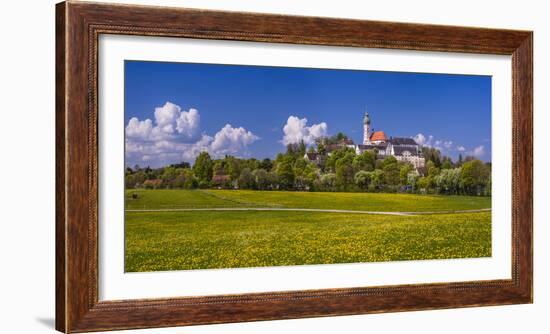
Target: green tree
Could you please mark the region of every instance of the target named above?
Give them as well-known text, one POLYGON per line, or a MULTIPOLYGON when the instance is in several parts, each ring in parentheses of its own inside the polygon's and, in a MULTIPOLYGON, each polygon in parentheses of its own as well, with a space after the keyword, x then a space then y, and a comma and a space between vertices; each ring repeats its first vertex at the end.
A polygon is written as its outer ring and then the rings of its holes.
POLYGON ((419 177, 416 183, 416 190, 420 192, 425 192, 428 190, 429 180, 428 182, 428 177, 419 177))
POLYGON ((302 140, 298 143, 291 143, 287 145, 287 150, 286 155, 292 156, 295 159, 299 157, 303 157, 305 155, 307 147, 303 140, 302 140))
POLYGON ((192 189, 197 188, 198 184, 198 181, 194 174, 193 170, 191 169, 185 169, 184 172, 185 181, 184 184, 184 188, 188 189, 192 189))
POLYGON ((295 177, 303 177, 304 175, 304 171, 308 164, 308 163, 304 158, 300 157, 297 157, 293 165, 293 170, 295 177))
POLYGON ((176 168, 175 171, 175 176, 172 185, 175 188, 184 188, 184 175, 183 175, 185 168, 176 168))
POLYGON ((343 157, 337 160, 335 164, 336 178, 336 185, 343 189, 348 189, 350 185, 354 184, 354 174, 355 176, 353 165, 353 161, 356 154, 352 151, 346 151, 343 157))
POLYGON ((323 190, 327 191, 331 191, 335 189, 336 179, 336 175, 333 173, 326 173, 328 174, 323 174, 320 178, 320 185, 323 190))
POLYGON ((269 188, 272 189, 279 189, 279 183, 278 176, 276 171, 273 170, 269 172, 268 171, 269 188))
POLYGON ((277 163, 277 175, 279 183, 279 187, 282 189, 291 189, 294 183, 293 158, 290 156, 284 156, 281 161, 277 163))
POLYGON ((136 187, 137 185, 137 183, 135 179, 135 174, 126 174, 125 177, 125 188, 128 189, 132 189, 136 187))
POLYGON ((240 189, 253 189, 255 186, 255 179, 250 169, 248 168, 244 168, 241 172, 241 173, 238 179, 238 185, 240 189))
POLYGON ((375 169, 375 165, 376 157, 374 152, 370 150, 368 150, 359 155, 355 156, 353 160, 353 166, 356 171, 372 171, 375 169))
POLYGON ((194 175, 192 170, 189 168, 177 168, 175 171, 175 177, 173 185, 176 188, 182 188, 191 189, 196 188, 197 185, 197 181, 194 175))
POLYGON ((125 184, 126 188, 130 189, 142 186, 144 182, 147 178, 143 170, 136 169, 138 171, 131 174, 127 174, 125 177, 125 184))
POLYGON ((380 171, 383 167, 383 160, 377 159, 375 162, 375 170, 378 169, 380 169, 380 171))
POLYGON ((461 169, 460 179, 460 183, 465 193, 472 195, 481 195, 485 191, 485 187, 490 184, 490 168, 479 160, 475 159, 464 162, 461 169))
MULTIPOLYGON (((328 157, 325 166, 330 172, 335 172, 336 170, 336 163, 339 159, 343 158, 346 154, 350 153, 355 154, 355 150, 345 147, 344 147, 333 151, 328 157)), ((351 166, 351 161, 350 164, 351 166)))
POLYGON ((193 171, 199 182, 199 185, 203 186, 207 186, 210 182, 212 178, 213 174, 213 164, 212 160, 210 156, 207 152, 201 152, 197 158, 196 157, 195 163, 193 167, 193 171))
POLYGON ((305 155, 307 147, 303 140, 301 140, 298 147, 298 157, 303 157, 305 155))
POLYGON ((430 161, 434 163, 435 167, 441 167, 441 155, 440 151, 434 148, 428 147, 422 147, 422 153, 424 157, 426 162, 430 161))
POLYGON ((425 189, 430 192, 430 191, 434 191, 436 188, 436 184, 435 179, 438 174, 439 176, 440 170, 433 161, 429 160, 426 164, 427 174, 426 183, 427 181, 427 186, 425 189))
POLYGON ((359 188, 364 190, 368 189, 369 186, 371 181, 371 177, 373 173, 363 170, 359 170, 355 175, 354 179, 355 183, 359 188))
POLYGON ((436 186, 440 193, 447 194, 458 194, 460 187, 460 182, 461 168, 454 168, 452 169, 442 169, 438 175, 434 177, 436 186))
POLYGON ((190 164, 188 162, 182 161, 183 162, 172 164, 168 167, 173 167, 177 169, 179 168, 183 169, 187 168, 191 168, 190 164))
POLYGON ((225 175, 226 173, 225 162, 223 159, 213 160, 213 175, 225 175))
POLYGON ((409 172, 410 174, 413 170, 413 166, 407 162, 400 167, 399 174, 400 184, 405 185, 409 185, 409 172))
POLYGON ((230 179, 233 183, 237 181, 242 169, 240 161, 234 157, 229 155, 224 157, 224 166, 226 174, 230 175, 230 179))
POLYGON ((315 185, 319 179, 319 170, 314 164, 310 163, 308 163, 308 164, 304 170, 303 176, 305 181, 306 186, 310 189, 308 190, 314 190, 315 186, 315 185))
POLYGON ((268 158, 264 158, 260 163, 259 167, 260 169, 264 169, 266 171, 271 171, 273 167, 273 162, 268 158))
POLYGON ((253 158, 249 159, 240 159, 242 168, 249 168, 251 171, 256 169, 260 168, 260 166, 261 162, 256 159, 253 158))
POLYGON ((442 169, 449 169, 453 168, 453 165, 451 159, 447 157, 443 157, 441 168, 442 169))
POLYGON ((339 131, 335 137, 338 142, 339 142, 348 138, 344 133, 340 132, 339 131))
POLYGON ((176 177, 176 168, 172 167, 166 167, 163 172, 160 178, 162 182, 163 187, 169 188, 173 188, 176 177))
POLYGON ((259 190, 265 190, 270 188, 271 186, 271 181, 269 175, 269 173, 264 169, 257 169, 252 172, 252 175, 254 179, 256 185, 259 190))
POLYGON ((383 160, 382 165, 382 170, 384 174, 384 180, 385 184, 394 188, 399 184, 400 180, 400 170, 397 159, 392 156, 388 156, 383 160))
POLYGON ((369 188, 369 190, 376 190, 380 189, 383 185, 385 181, 384 180, 384 172, 380 169, 376 169, 371 175, 371 182, 369 188))
POLYGON ((326 155, 326 153, 327 153, 325 144, 321 141, 317 142, 317 153, 321 154, 322 155, 326 155))
POLYGON ((412 187, 412 191, 417 191, 418 189, 418 181, 420 177, 418 173, 412 173, 412 172, 408 174, 407 179, 407 185, 409 185, 412 187))

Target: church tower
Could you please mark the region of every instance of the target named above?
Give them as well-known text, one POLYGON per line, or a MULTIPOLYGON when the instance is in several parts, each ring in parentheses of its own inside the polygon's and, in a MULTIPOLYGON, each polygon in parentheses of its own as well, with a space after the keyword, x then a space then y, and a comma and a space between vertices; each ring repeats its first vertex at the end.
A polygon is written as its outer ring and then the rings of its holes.
POLYGON ((364 128, 364 137, 363 144, 365 145, 370 144, 370 137, 372 133, 371 124, 370 126, 371 121, 368 112, 365 112, 364 119, 363 118, 364 128))

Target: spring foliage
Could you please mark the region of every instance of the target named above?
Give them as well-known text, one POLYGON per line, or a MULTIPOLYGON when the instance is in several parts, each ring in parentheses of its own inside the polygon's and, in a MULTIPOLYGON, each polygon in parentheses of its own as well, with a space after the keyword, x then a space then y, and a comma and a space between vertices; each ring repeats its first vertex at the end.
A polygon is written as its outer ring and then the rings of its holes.
MULTIPOLYGON (((328 154, 326 143, 317 143, 317 153, 303 143, 288 145, 285 153, 278 154, 275 159, 246 159, 229 156, 219 159, 214 159, 206 152, 200 153, 192 166, 185 162, 155 169, 137 166, 126 169, 126 188, 151 188, 184 189, 205 188, 312 191, 351 191, 429 193, 436 194, 491 196, 491 165, 470 157, 463 159, 461 155, 456 163, 433 148, 423 148, 423 154, 427 164, 424 168, 416 169, 408 163, 399 161, 392 155, 378 160, 375 151, 368 151, 357 155, 354 150, 342 145, 328 154), (307 159, 306 151, 317 156, 313 162, 307 159)), ((339 138, 333 138, 333 142, 337 143, 339 138)), ((328 140, 329 145, 336 145, 328 140)))

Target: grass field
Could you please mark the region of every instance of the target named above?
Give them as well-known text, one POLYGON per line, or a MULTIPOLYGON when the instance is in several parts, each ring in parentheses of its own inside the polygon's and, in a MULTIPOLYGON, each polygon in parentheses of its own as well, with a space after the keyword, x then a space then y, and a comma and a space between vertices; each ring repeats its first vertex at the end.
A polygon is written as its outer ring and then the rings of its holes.
POLYGON ((400 216, 351 213, 285 211, 215 211, 214 208, 278 208, 333 209, 394 212, 413 212, 470 210, 490 208, 491 199, 482 197, 405 195, 395 194, 276 192, 217 190, 128 190, 126 194, 126 238, 125 269, 129 272, 290 265, 462 258, 491 256, 491 212, 481 212, 400 216), (206 211, 161 211, 171 209, 206 209, 206 211), (161 210, 157 211, 136 211, 132 210, 161 210), (139 198, 132 199, 134 192, 139 198))
POLYGON ((126 194, 126 209, 154 209, 236 207, 272 207, 358 210, 371 211, 384 211, 395 212, 402 211, 411 212, 465 210, 491 208, 491 197, 453 196, 436 196, 405 194, 366 193, 297 192, 273 191, 221 190, 130 190, 126 194), (137 199, 130 198, 133 193, 138 195, 137 199))

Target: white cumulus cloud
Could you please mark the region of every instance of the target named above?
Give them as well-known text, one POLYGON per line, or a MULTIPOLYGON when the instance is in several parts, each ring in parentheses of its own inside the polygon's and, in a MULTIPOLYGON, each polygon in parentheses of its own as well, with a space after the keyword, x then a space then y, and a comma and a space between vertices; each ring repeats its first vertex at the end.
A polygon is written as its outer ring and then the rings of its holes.
POLYGON ((144 121, 139 121, 139 118, 134 117, 129 120, 125 133, 127 138, 132 138, 134 139, 147 140, 150 136, 153 128, 152 121, 148 119, 144 121))
POLYGON ((453 141, 447 140, 435 140, 434 144, 433 145, 434 148, 439 150, 442 151, 449 151, 452 149, 453 145, 453 141))
MULTIPOLYGON (((468 150, 463 145, 455 144, 453 140, 437 139, 430 135, 426 135, 419 133, 412 138, 419 144, 419 145, 432 148, 439 150, 443 153, 448 154, 454 152, 465 152, 468 150)), ((484 154, 484 149, 482 145, 473 150, 468 152, 468 153, 476 156, 480 156, 484 154)))
POLYGON ((485 149, 483 145, 481 145, 476 147, 469 153, 472 155, 476 157, 480 157, 484 155, 485 155, 485 149))
POLYGON ((427 136, 427 137, 423 134, 421 133, 416 134, 413 138, 419 145, 424 146, 431 147, 433 139, 434 139, 432 135, 427 136))
POLYGON ((303 118, 301 119, 295 116, 289 116, 286 123, 283 128, 284 137, 281 141, 284 145, 298 143, 302 141, 308 145, 314 143, 316 138, 322 137, 327 135, 327 124, 323 122, 309 126, 307 126, 307 119, 303 118))
POLYGON ((168 133, 174 133, 174 127, 176 120, 181 112, 181 108, 177 105, 170 102, 166 102, 164 106, 155 108, 154 117, 155 115, 155 121, 157 125, 163 132, 168 133))
POLYGON ((179 134, 192 138, 198 131, 200 124, 200 115, 196 109, 191 108, 188 112, 181 112, 179 117, 176 120, 176 129, 179 134))
POLYGON ((198 154, 205 151, 215 156, 222 156, 226 154, 241 154, 246 152, 248 146, 260 138, 242 127, 235 128, 228 124, 218 131, 213 137, 200 132, 200 115, 197 109, 191 108, 187 111, 182 110, 180 106, 167 101, 163 106, 154 109, 154 122, 150 119, 140 120, 136 117, 131 118, 126 126, 126 136, 125 141, 127 165, 146 163, 154 167, 158 167, 171 163, 185 161, 192 162, 198 154))
POLYGON ((213 142, 211 144, 211 152, 217 156, 228 154, 234 154, 244 150, 248 146, 260 138, 242 127, 234 128, 229 124, 226 124, 220 131, 215 134, 213 142))
POLYGON ((197 110, 192 108, 187 111, 182 111, 181 107, 170 102, 166 102, 164 106, 155 108, 155 112, 154 113, 156 126, 153 132, 153 135, 158 138, 162 138, 168 136, 177 135, 190 140, 195 139, 198 134, 200 127, 200 116, 197 110))
POLYGON ((199 140, 193 143, 184 144, 180 147, 179 151, 181 151, 181 156, 180 160, 182 160, 190 162, 194 160, 200 153, 204 151, 209 152, 210 145, 213 139, 212 137, 203 134, 199 140))

